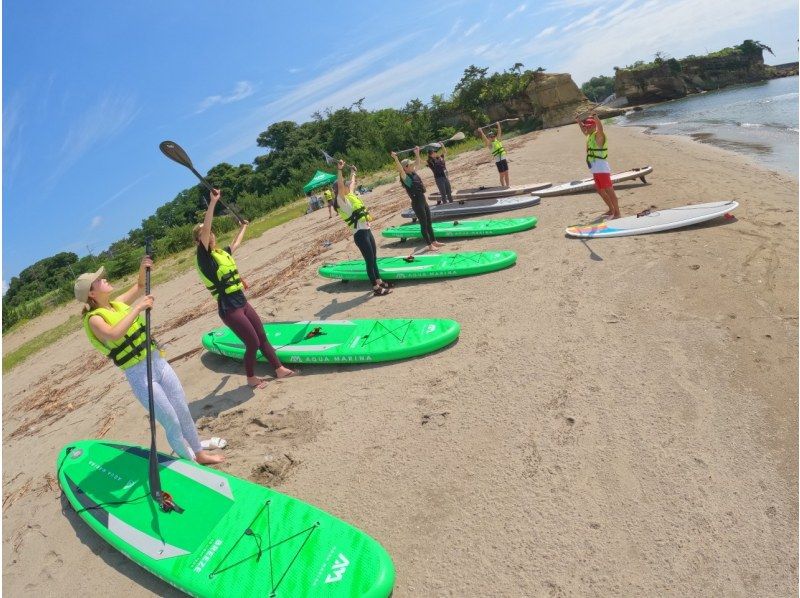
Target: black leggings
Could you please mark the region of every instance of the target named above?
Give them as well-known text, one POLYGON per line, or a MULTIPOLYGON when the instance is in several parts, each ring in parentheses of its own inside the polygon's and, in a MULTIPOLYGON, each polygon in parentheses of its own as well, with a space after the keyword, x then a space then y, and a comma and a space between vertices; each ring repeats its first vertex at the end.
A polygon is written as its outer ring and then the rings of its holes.
POLYGON ((371 230, 367 229, 357 230, 354 234, 354 239, 355 243, 361 252, 364 258, 368 276, 373 286, 380 277, 377 262, 377 250, 375 240, 371 230))
POLYGON ((420 224, 422 234, 425 241, 430 246, 435 240, 434 232, 432 226, 430 209, 426 201, 424 199, 421 201, 412 201, 412 209, 416 217, 420 224))

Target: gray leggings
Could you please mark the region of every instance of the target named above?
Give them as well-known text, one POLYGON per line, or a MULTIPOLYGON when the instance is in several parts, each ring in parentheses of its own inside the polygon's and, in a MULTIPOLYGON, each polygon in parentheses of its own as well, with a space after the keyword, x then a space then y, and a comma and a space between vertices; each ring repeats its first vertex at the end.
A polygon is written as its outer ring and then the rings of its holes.
POLYGON ((443 203, 452 203, 453 201, 451 186, 447 175, 440 177, 435 177, 435 182, 439 191, 440 195, 440 201, 443 203))
MULTIPOLYGON (((156 419, 165 430, 168 441, 174 452, 182 458, 194 460, 196 453, 202 450, 196 428, 187 405, 185 395, 178 377, 167 361, 154 353, 152 361, 154 406, 156 419)), ((147 411, 149 408, 149 402, 146 361, 144 360, 123 371, 127 378, 136 397, 147 411)))

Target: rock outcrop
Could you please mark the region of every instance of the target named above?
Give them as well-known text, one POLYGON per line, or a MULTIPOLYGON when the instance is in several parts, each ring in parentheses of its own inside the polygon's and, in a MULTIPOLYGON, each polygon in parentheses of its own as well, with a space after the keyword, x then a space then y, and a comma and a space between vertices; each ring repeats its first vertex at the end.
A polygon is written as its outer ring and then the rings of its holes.
POLYGON ((492 122, 507 118, 517 117, 521 115, 530 115, 541 120, 541 128, 549 128, 559 126, 573 122, 575 112, 589 103, 587 99, 572 79, 571 75, 564 73, 552 73, 536 72, 521 96, 499 103, 486 106, 486 112, 492 122))
POLYGON ((764 65, 762 51, 746 52, 734 50, 726 54, 701 57, 690 57, 680 60, 671 59, 643 67, 616 70, 614 90, 619 97, 627 97, 630 104, 637 104, 657 102, 684 97, 689 94, 716 89, 730 85, 760 81, 770 77, 764 65))

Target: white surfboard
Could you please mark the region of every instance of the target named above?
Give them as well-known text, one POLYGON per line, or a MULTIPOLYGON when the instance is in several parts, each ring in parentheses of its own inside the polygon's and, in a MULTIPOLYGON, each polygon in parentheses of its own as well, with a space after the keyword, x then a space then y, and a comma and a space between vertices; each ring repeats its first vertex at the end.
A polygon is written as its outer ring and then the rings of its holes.
MULTIPOLYGON (((502 187, 498 186, 470 188, 458 190, 453 193, 453 198, 460 201, 465 201, 522 195, 532 193, 538 195, 535 191, 549 187, 553 184, 549 182, 542 182, 538 183, 531 183, 509 187, 502 187)), ((441 197, 437 190, 428 195, 429 199, 438 201, 441 197)))
POLYGON ((735 209, 739 204, 734 200, 691 205, 662 210, 647 210, 635 215, 588 225, 567 227, 566 234, 571 237, 588 238, 625 236, 652 233, 688 226, 713 219, 723 215, 735 209))
MULTIPOLYGON (((595 190, 593 177, 588 178, 582 179, 556 185, 535 192, 535 196, 546 197, 591 191, 595 190)), ((635 168, 630 170, 612 174, 611 179, 612 183, 615 184, 625 181, 632 180, 639 178, 644 183, 646 183, 645 176, 653 172, 653 166, 645 166, 640 168, 635 168)))

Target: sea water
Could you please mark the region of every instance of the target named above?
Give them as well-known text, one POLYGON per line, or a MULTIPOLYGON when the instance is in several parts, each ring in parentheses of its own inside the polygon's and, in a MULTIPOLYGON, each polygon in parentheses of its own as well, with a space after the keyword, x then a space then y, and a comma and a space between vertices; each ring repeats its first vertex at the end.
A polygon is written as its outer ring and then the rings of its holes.
POLYGON ((772 169, 798 176, 798 76, 745 85, 735 86, 662 103, 617 118, 615 122, 622 125, 647 127, 651 133, 687 135, 698 141, 711 144, 747 155, 772 169))

